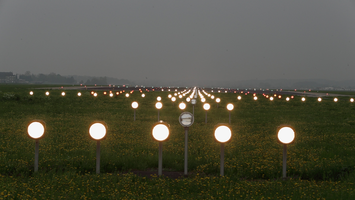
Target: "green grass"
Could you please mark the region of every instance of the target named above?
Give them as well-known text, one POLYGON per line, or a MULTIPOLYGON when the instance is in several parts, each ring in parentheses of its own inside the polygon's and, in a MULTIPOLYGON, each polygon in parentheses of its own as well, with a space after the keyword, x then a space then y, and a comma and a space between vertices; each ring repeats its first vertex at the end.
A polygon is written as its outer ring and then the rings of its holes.
MULTIPOLYGON (((205 124, 205 112, 199 99, 195 108, 195 121, 189 130, 189 178, 173 179, 162 177, 143 178, 128 172, 134 170, 157 170, 158 160, 158 143, 154 141, 150 133, 152 126, 157 120, 157 111, 154 106, 158 95, 162 97, 163 108, 160 112, 160 118, 171 125, 171 134, 168 141, 163 143, 163 170, 184 172, 184 130, 178 122, 178 118, 181 112, 178 108, 179 100, 173 105, 168 96, 169 92, 146 92, 146 97, 142 99, 139 92, 134 92, 128 99, 121 94, 112 98, 104 96, 100 90, 96 98, 90 95, 90 91, 82 91, 83 97, 76 97, 77 91, 68 90, 65 97, 60 96, 61 90, 50 90, 50 97, 44 96, 45 90, 35 90, 35 85, 0 85, 0 198, 29 199, 67 198, 146 199, 207 199, 218 198, 227 199, 300 198, 354 199, 355 165, 355 105, 349 102, 349 97, 339 97, 339 102, 334 103, 332 98, 324 98, 322 102, 317 102, 317 98, 309 98, 303 103, 298 96, 288 102, 283 99, 271 102, 260 95, 258 101, 252 100, 252 95, 242 95, 242 101, 237 100, 238 94, 213 94, 223 101, 218 105, 208 97, 211 108, 208 112, 208 123, 205 124), (231 102, 235 107, 231 114, 233 135, 231 141, 225 145, 225 177, 219 177, 220 146, 213 137, 213 129, 217 123, 228 123, 229 117, 226 105, 231 102), (276 133, 277 127, 283 124, 294 126, 296 133, 295 143, 288 145, 287 180, 282 181, 282 145, 277 142, 276 133), (90 139, 88 132, 89 125, 95 121, 104 121, 108 127, 107 138, 101 142, 101 175, 95 175, 96 142, 90 139), (27 136, 26 129, 29 122, 35 119, 43 120, 46 124, 46 135, 39 143, 39 172, 33 173, 34 156, 34 141, 27 136), (136 112, 136 121, 133 121, 133 110, 130 105, 135 100, 140 104, 136 112), (27 94, 31 89, 35 92, 34 97, 27 94)), ((186 110, 192 112, 190 103, 186 110)))

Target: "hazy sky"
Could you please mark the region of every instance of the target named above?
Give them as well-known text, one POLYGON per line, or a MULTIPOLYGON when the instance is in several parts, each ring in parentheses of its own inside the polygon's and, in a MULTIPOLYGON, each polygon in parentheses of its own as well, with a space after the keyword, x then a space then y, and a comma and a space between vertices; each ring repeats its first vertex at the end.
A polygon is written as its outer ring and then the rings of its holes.
POLYGON ((355 0, 295 0, 291 1, 279 0, 166 0, 0 0, 0 71, 10 71, 21 74, 30 71, 35 74, 55 72, 64 75, 82 75, 105 76, 135 80, 143 79, 150 80, 158 79, 167 80, 222 80, 275 79, 279 78, 296 79, 305 79, 318 78, 334 80, 355 79, 355 0))

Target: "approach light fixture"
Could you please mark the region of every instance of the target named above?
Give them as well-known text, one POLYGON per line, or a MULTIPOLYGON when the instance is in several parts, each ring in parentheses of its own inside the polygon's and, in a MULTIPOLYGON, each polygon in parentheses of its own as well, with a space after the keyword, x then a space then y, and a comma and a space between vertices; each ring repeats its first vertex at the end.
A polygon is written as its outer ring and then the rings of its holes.
POLYGON ((217 125, 214 130, 214 136, 217 142, 219 142, 221 145, 221 155, 220 172, 220 176, 224 176, 224 147, 225 143, 229 142, 231 138, 232 134, 231 128, 230 128, 228 124, 217 124, 217 125))
POLYGON ((152 128, 152 135, 153 139, 159 142, 159 154, 158 171, 158 175, 161 176, 162 174, 162 142, 167 140, 170 134, 170 125, 162 121, 158 121, 160 122, 155 123, 152 128))
POLYGON ((107 131, 107 127, 105 123, 103 122, 95 122, 91 124, 89 128, 89 134, 91 138, 92 139, 97 141, 96 156, 96 174, 100 174, 100 141, 104 139, 105 139, 107 131))
POLYGON ((286 125, 278 127, 277 136, 279 142, 283 144, 283 178, 286 178, 286 172, 287 154, 287 144, 291 144, 294 141, 295 137, 295 131, 289 126, 286 125))
POLYGON ((32 121, 27 127, 27 132, 29 137, 35 140, 35 157, 34 168, 34 172, 37 172, 38 170, 39 151, 39 139, 43 138, 46 128, 45 129, 45 124, 44 122, 39 120, 34 120, 36 121, 32 121))

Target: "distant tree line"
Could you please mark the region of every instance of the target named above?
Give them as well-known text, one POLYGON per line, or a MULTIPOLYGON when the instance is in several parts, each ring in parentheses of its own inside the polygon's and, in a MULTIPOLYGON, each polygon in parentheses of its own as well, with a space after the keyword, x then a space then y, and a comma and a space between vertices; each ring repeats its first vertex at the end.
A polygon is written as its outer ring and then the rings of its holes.
POLYGON ((107 82, 107 77, 93 77, 93 78, 86 80, 85 84, 83 81, 78 82, 81 84, 90 85, 96 85, 94 84, 101 85, 105 85, 109 84, 107 82))
POLYGON ((43 74, 41 73, 37 75, 33 74, 30 73, 30 71, 26 71, 26 73, 19 76, 20 79, 27 81, 31 83, 44 83, 63 84, 75 84, 78 82, 72 76, 70 77, 61 76, 61 75, 53 73, 47 74, 43 74))
POLYGON ((101 77, 79 76, 75 75, 71 76, 63 76, 59 74, 54 73, 46 74, 41 73, 36 75, 31 73, 30 71, 26 71, 25 74, 23 74, 19 75, 19 79, 23 81, 28 83, 49 84, 72 84, 93 85, 106 85, 111 84, 115 85, 122 84, 131 85, 135 84, 133 83, 128 80, 124 79, 120 79, 109 77, 101 77))

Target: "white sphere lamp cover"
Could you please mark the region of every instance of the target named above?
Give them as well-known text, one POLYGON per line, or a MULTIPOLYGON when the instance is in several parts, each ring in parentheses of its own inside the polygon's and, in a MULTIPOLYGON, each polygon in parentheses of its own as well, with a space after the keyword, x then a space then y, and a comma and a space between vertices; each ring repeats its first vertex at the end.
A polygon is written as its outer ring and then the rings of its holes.
POLYGON ((230 141, 232 134, 232 132, 229 126, 227 125, 217 125, 217 128, 215 128, 214 135, 215 139, 219 142, 221 143, 225 143, 229 141, 230 141))
POLYGON ((183 110, 186 108, 186 104, 183 102, 182 101, 179 105, 179 107, 182 111, 183 110))
POLYGON ((157 109, 161 109, 163 106, 164 105, 160 102, 157 102, 155 105, 155 106, 157 109))
POLYGON ((131 105, 132 107, 134 109, 138 108, 138 102, 134 101, 134 103, 133 101, 131 105))
POLYGON ((42 123, 38 121, 35 121, 31 122, 28 126, 27 130, 28 136, 32 138, 33 139, 39 139, 43 137, 45 132, 45 127, 44 123, 42 123))
POLYGON ((230 104, 227 104, 227 110, 231 111, 232 110, 234 109, 234 105, 232 103, 228 103, 230 104))
POLYGON ((203 109, 207 111, 208 110, 210 109, 210 104, 206 103, 203 105, 203 109))
POLYGON ((170 131, 168 124, 162 122, 158 122, 154 127, 153 125, 152 134, 153 138, 157 141, 161 142, 166 140, 169 137, 170 131))
POLYGON ((101 122, 97 122, 95 123, 94 123, 90 126, 89 131, 89 135, 90 135, 92 139, 97 140, 101 140, 105 138, 107 130, 106 132, 106 125, 105 125, 101 122))
POLYGON ((295 138, 295 134, 294 130, 290 127, 286 126, 281 128, 280 128, 278 132, 278 135, 277 136, 279 141, 284 144, 289 144, 293 142, 295 138))

